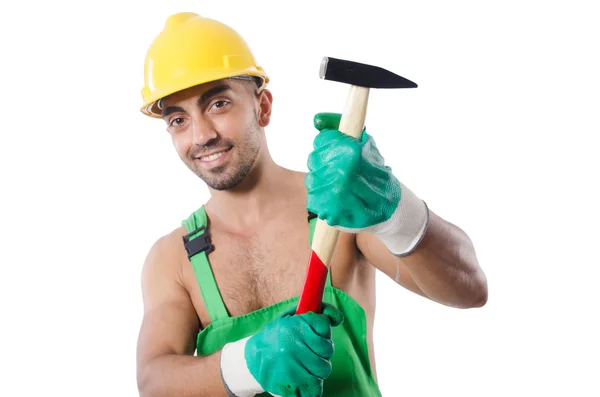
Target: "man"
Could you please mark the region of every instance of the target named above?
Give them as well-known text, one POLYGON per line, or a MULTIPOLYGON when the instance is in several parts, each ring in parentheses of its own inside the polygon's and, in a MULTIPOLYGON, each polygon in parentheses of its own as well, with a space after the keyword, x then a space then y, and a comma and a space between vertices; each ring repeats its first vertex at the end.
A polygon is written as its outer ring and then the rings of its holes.
POLYGON ((271 159, 264 131, 270 122, 273 94, 265 87, 269 80, 263 69, 257 65, 244 40, 228 25, 190 13, 172 15, 150 47, 146 60, 143 114, 164 120, 177 152, 186 166, 207 184, 212 198, 191 213, 181 226, 157 240, 144 262, 142 280, 144 312, 138 343, 138 384, 141 397, 173 396, 382 396, 377 385, 372 339, 375 304, 375 277, 377 269, 397 281, 399 285, 436 302, 458 308, 481 307, 487 300, 487 285, 469 238, 463 231, 437 216, 387 168, 367 130, 358 140, 338 132, 339 115, 322 113, 315 117, 317 132, 307 174, 282 168, 271 159), (315 216, 342 230, 332 259, 321 312, 294 313, 305 278, 315 216))

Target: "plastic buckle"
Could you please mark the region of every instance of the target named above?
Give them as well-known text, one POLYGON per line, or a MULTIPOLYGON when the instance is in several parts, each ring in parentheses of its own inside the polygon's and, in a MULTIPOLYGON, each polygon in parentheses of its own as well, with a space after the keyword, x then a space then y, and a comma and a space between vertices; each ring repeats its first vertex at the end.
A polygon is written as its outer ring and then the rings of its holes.
POLYGON ((190 240, 190 237, 206 229, 203 225, 195 230, 188 234, 182 237, 184 242, 184 246, 188 255, 189 260, 195 255, 201 252, 206 252, 207 254, 213 251, 214 247, 210 241, 210 236, 206 233, 202 233, 202 235, 190 240))

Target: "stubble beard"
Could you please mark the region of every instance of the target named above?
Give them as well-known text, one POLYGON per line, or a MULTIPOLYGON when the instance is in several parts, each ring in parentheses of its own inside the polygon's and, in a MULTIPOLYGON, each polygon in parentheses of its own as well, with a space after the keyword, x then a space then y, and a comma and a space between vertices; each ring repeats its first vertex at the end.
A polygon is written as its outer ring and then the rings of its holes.
POLYGON ((260 129, 256 120, 253 124, 248 127, 241 142, 227 141, 218 141, 210 144, 204 151, 213 150, 212 148, 219 148, 233 146, 232 150, 236 149, 236 155, 237 165, 230 162, 222 166, 214 168, 208 171, 204 170, 198 168, 192 160, 188 161, 188 168, 201 179, 211 188, 215 190, 220 191, 232 189, 242 182, 252 169, 257 160, 260 147, 260 129))

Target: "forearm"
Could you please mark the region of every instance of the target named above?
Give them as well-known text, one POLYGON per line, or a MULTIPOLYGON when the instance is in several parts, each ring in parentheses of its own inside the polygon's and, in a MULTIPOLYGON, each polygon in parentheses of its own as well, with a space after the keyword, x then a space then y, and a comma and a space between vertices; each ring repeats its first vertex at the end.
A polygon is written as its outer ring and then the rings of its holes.
POLYGON ((423 292, 433 300, 446 305, 461 308, 481 307, 487 302, 487 280, 478 263, 473 245, 471 241, 464 231, 441 218, 429 210, 429 222, 425 236, 412 253, 401 258, 415 282, 423 292))
POLYGON ((399 275, 402 263, 411 276, 412 282, 403 282, 404 286, 413 283, 414 289, 443 304, 458 307, 472 307, 484 305, 487 298, 487 283, 484 275, 478 265, 470 239, 458 228, 446 222, 428 210, 426 203, 399 180, 385 163, 371 136, 364 131, 359 139, 348 139, 339 129, 340 114, 319 113, 315 117, 315 127, 320 131, 313 143, 314 149, 308 157, 309 171, 306 176, 305 183, 308 193, 307 208, 321 219, 342 232, 356 234, 358 248, 368 261, 389 275, 394 267, 399 275), (374 235, 379 242, 372 244, 367 234, 374 235), (380 249, 372 249, 373 244, 380 249))
POLYGON ((203 357, 185 355, 167 354, 159 356, 149 361, 141 370, 138 377, 138 386, 141 397, 169 397, 173 396, 184 397, 229 397, 224 387, 220 373, 220 351, 203 357))

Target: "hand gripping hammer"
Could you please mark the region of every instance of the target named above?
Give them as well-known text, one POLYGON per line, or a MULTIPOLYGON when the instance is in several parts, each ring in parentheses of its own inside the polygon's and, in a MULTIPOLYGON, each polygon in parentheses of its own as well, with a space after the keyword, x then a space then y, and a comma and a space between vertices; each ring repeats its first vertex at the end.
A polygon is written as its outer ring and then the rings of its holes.
MULTIPOLYGON (((341 132, 356 138, 360 137, 365 125, 366 113, 369 94, 371 88, 416 88, 418 84, 387 70, 379 67, 351 61, 328 57, 323 57, 320 68, 320 78, 345 83, 350 85, 339 126, 341 132)), ((325 285, 331 260, 338 237, 339 231, 322 220, 317 218, 311 249, 311 253, 304 284, 295 313, 300 314, 312 311, 316 313, 320 312, 325 285)))

